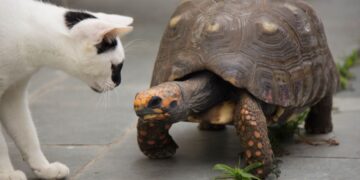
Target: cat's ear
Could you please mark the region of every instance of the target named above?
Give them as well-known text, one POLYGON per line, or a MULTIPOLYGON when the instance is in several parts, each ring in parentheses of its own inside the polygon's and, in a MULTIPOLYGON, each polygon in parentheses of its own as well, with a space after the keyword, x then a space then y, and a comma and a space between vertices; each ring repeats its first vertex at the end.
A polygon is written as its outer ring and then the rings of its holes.
POLYGON ((121 25, 113 23, 111 23, 98 19, 89 19, 81 22, 73 27, 70 31, 70 35, 74 38, 80 40, 85 40, 91 43, 96 44, 100 43, 104 38, 114 38, 118 36, 121 37, 125 35, 133 30, 133 27, 125 25, 121 25))
POLYGON ((134 20, 132 19, 134 18, 126 16, 118 15, 109 14, 101 13, 95 13, 95 16, 102 20, 104 20, 110 23, 118 24, 124 26, 128 26, 132 24, 134 20))
POLYGON ((109 35, 113 34, 113 36, 118 36, 122 37, 133 31, 133 27, 131 26, 126 26, 122 27, 117 27, 115 28, 111 31, 105 34, 109 34, 109 35))

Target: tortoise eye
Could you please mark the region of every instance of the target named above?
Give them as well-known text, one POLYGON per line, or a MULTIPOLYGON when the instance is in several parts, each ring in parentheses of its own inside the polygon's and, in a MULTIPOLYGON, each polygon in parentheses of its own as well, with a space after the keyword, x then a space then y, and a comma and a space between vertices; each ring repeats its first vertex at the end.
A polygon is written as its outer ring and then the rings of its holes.
POLYGON ((169 106, 171 108, 175 108, 177 105, 177 101, 172 101, 169 106))

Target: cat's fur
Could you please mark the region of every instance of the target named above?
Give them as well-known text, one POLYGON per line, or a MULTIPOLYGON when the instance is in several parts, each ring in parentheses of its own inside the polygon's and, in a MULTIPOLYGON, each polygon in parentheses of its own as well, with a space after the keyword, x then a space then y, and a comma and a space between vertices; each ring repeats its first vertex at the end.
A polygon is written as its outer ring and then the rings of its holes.
MULTIPOLYGON (((56 179, 63 178, 69 175, 69 169, 64 165, 58 162, 50 163, 41 151, 39 142, 29 109, 26 90, 30 77, 42 67, 46 66, 52 68, 59 69, 82 80, 97 92, 111 90, 121 83, 120 73, 124 56, 124 51, 119 37, 131 31, 130 23, 134 20, 129 17, 82 11, 71 10, 32 0, 0 0, 0 121, 2 126, 14 141, 21 153, 24 159, 30 166, 38 177, 44 179, 56 179)), ((22 180, 27 178, 23 172, 15 170, 10 161, 6 143, 0 128, 0 180, 22 180)))

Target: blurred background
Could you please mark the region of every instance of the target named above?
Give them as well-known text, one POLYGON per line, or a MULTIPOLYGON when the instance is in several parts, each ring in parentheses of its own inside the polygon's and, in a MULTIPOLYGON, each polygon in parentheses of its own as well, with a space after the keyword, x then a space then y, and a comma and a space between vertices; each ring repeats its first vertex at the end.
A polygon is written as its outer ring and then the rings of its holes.
MULTIPOLYGON (((232 127, 220 133, 199 132, 194 124, 184 123, 176 125, 173 129, 172 133, 180 148, 176 156, 170 160, 160 161, 149 161, 139 150, 136 143, 136 133, 135 128, 137 119, 132 108, 132 102, 136 92, 147 88, 150 82, 153 66, 162 35, 170 16, 181 0, 50 0, 51 3, 71 8, 81 9, 132 16, 135 20, 135 31, 123 39, 126 52, 126 57, 124 69, 122 73, 123 83, 115 91, 100 95, 93 92, 83 83, 60 72, 47 69, 42 70, 33 80, 30 89, 30 102, 34 118, 45 153, 51 161, 61 161, 70 166, 72 173, 71 179, 117 180, 128 179, 212 179, 216 173, 211 170, 215 163, 237 164, 237 154, 240 150, 237 138, 232 127)), ((352 92, 346 92, 341 97, 351 99, 353 110, 346 113, 335 115, 334 119, 342 119, 341 123, 335 123, 336 136, 344 142, 339 148, 319 147, 315 148, 302 145, 294 145, 289 147, 291 155, 283 159, 281 179, 350 179, 359 175, 360 169, 360 150, 357 146, 360 141, 360 134, 357 128, 360 123, 352 121, 358 118, 360 109, 358 99, 360 92, 356 90, 352 92), (341 167, 346 168, 342 173, 341 167)), ((323 21, 331 50, 335 58, 339 63, 348 54, 359 47, 360 37, 360 0, 309 0, 316 10, 323 21)), ((12 146, 12 154, 15 166, 24 171, 33 178, 32 172, 21 160, 16 149, 12 146)), ((353 84, 354 89, 359 89, 360 84, 357 79, 353 84)))

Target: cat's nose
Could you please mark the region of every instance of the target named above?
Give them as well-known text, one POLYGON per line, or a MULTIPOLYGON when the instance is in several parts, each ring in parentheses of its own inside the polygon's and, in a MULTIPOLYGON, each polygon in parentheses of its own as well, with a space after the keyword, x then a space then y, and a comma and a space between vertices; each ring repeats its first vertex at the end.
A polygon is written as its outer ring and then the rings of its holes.
POLYGON ((116 64, 112 64, 111 68, 112 72, 112 80, 115 84, 116 86, 120 85, 121 81, 121 72, 123 65, 123 63, 122 63, 115 65, 116 64))

